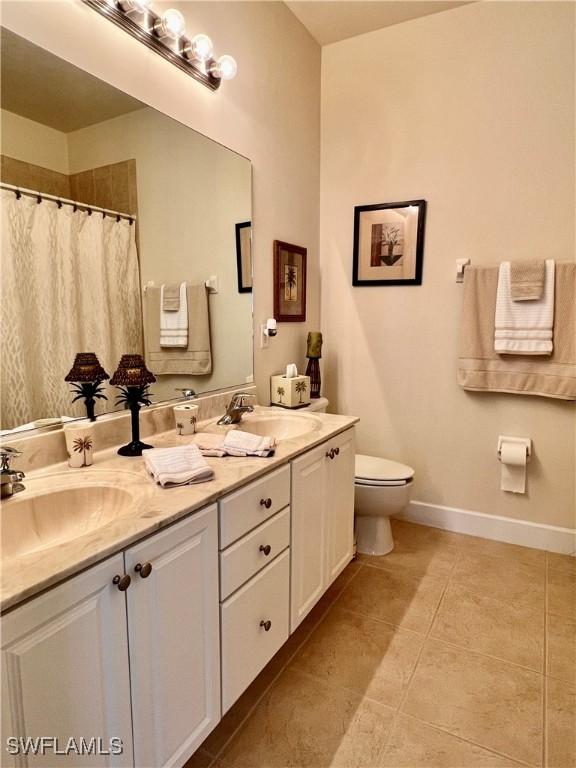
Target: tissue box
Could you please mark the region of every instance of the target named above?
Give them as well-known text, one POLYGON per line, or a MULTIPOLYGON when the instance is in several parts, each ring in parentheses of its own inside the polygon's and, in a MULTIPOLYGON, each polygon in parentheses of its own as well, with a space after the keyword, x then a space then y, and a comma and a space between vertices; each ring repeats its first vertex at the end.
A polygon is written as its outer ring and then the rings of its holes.
POLYGON ((299 408, 304 407, 310 403, 310 377, 304 375, 288 378, 284 375, 275 375, 271 377, 271 404, 289 408, 299 408))

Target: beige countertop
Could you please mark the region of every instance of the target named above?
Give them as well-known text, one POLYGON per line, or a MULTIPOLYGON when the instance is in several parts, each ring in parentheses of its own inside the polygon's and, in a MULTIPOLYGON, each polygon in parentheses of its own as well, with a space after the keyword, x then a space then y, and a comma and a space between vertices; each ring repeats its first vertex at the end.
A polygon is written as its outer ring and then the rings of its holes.
MULTIPOLYGON (((54 464, 35 472, 28 473, 24 482, 29 492, 36 493, 55 488, 80 487, 80 498, 82 487, 105 486, 123 490, 133 495, 134 501, 129 510, 117 516, 111 515, 111 521, 93 531, 16 557, 3 557, 1 570, 0 609, 4 611, 140 540, 154 532, 219 499, 250 481, 275 469, 357 423, 357 417, 315 413, 306 417, 318 421, 313 432, 279 442, 274 456, 267 458, 207 458, 215 473, 215 479, 206 483, 168 488, 162 488, 153 482, 144 467, 143 459, 120 457, 113 448, 95 454, 93 466, 82 469, 70 469, 66 463, 54 464)), ((146 438, 147 442, 156 447, 178 446, 196 441, 197 436, 181 437, 172 430, 146 438)), ((10 499, 2 503, 2 516, 10 513, 10 499)), ((207 426, 200 423, 200 432, 207 426)), ((26 490, 17 496, 24 498, 26 490)))

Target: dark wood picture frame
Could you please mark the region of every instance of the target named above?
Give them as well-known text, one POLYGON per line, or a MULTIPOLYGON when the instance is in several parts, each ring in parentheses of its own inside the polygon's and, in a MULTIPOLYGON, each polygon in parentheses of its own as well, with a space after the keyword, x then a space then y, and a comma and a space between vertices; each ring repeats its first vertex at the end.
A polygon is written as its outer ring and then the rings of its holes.
MULTIPOLYGON (((400 202, 355 206, 354 211, 354 230, 353 269, 352 282, 353 286, 386 286, 409 285, 422 285, 425 220, 426 216, 426 200, 420 199, 400 202), (417 208, 416 241, 415 252, 414 273, 413 277, 405 278, 375 279, 360 279, 360 231, 362 214, 381 210, 407 208, 417 208)), ((374 241, 370 246, 374 249, 374 241)), ((394 266, 393 263, 386 266, 394 266)))
POLYGON ((279 322, 304 322, 306 318, 306 295, 307 249, 299 246, 276 240, 274 244, 274 317, 279 322), (294 284, 287 285, 285 277, 288 273, 286 269, 294 266, 294 284), (287 299, 286 293, 295 294, 295 299, 287 299), (289 306, 294 303, 294 307, 289 306))
POLYGON ((251 229, 252 225, 251 221, 236 223, 235 228, 236 256, 237 264, 238 293, 252 293, 252 268, 251 245, 250 246, 250 252, 247 256, 243 251, 242 244, 242 231, 247 228, 251 229), (249 261, 250 283, 246 284, 244 277, 245 270, 244 267, 244 261, 247 257, 249 261))

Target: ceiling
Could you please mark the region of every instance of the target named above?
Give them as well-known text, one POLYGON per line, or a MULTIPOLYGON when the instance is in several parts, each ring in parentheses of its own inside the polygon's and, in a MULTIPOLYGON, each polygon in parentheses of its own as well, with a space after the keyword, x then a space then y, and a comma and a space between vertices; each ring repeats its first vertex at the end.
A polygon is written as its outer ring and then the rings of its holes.
POLYGON ((462 2, 446 2, 435 0, 285 0, 288 7, 321 45, 325 45, 368 32, 417 18, 452 9, 467 4, 470 0, 462 2))
POLYGON ((117 89, 2 27, 0 40, 1 54, 1 108, 66 133, 73 131, 143 108, 145 105, 117 89))

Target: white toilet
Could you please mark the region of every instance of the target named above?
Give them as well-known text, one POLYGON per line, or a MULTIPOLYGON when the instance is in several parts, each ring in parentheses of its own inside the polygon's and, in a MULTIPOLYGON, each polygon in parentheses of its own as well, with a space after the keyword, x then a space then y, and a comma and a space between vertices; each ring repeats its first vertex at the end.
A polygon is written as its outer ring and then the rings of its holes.
POLYGON ((413 482, 414 470, 409 466, 383 458, 357 454, 355 461, 355 524, 358 553, 371 555, 385 555, 393 549, 394 545, 389 517, 403 511, 410 500, 413 482))

